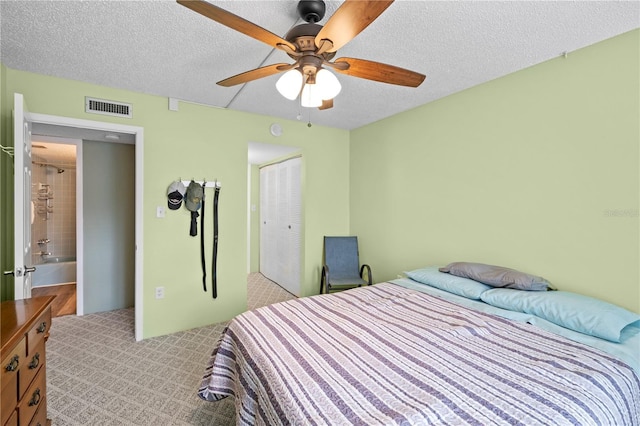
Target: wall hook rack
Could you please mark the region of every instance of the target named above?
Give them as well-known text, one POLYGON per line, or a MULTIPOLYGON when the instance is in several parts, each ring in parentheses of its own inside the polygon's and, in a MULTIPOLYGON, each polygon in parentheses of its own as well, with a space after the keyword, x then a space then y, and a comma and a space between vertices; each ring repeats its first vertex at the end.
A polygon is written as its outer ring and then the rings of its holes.
MULTIPOLYGON (((216 187, 221 188, 221 182, 217 181, 213 182, 208 182, 204 179, 200 181, 194 180, 197 184, 204 185, 205 188, 214 188, 216 187)), ((181 181, 185 187, 187 187, 191 181, 189 180, 181 180, 181 181)))

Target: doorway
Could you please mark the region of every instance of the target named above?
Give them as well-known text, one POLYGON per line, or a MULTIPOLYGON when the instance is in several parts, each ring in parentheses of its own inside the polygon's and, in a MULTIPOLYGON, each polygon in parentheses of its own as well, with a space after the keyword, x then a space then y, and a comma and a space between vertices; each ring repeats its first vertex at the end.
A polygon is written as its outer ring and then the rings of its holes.
POLYGON ((302 213, 301 208, 302 197, 301 190, 301 170, 302 160, 300 156, 260 168, 260 271, 264 276, 273 281, 295 296, 300 296, 301 288, 300 282, 301 270, 301 217, 302 213))
MULTIPOLYGON (((86 140, 101 142, 110 142, 129 143, 135 146, 134 170, 134 181, 129 184, 134 186, 135 199, 133 208, 134 212, 134 234, 135 245, 134 276, 135 340, 142 340, 143 333, 142 274, 142 254, 143 250, 142 225, 142 206, 143 180, 143 153, 144 131, 141 127, 85 120, 31 113, 30 117, 33 128, 32 133, 49 137, 86 140)), ((82 209, 76 209, 76 224, 77 242, 76 247, 77 291, 77 315, 84 315, 84 284, 83 279, 85 263, 84 250, 84 238, 83 234, 84 220, 82 209)), ((77 179, 77 194, 83 194, 82 179, 77 179)), ((82 175, 82 162, 77 162, 77 171, 78 176, 82 175)), ((82 144, 79 144, 77 152, 78 159, 82 157, 82 144)), ((77 198, 77 205, 81 207, 82 201, 77 198)))
POLYGON ((76 255, 77 237, 76 227, 77 195, 76 187, 77 173, 77 147, 83 141, 75 139, 66 139, 32 135, 32 175, 31 194, 32 216, 31 228, 32 264, 37 268, 32 274, 32 297, 51 295, 56 296, 52 305, 52 316, 57 317, 77 313, 76 281, 77 271, 76 255))
MULTIPOLYGON (((260 204, 260 166, 266 165, 274 162, 280 159, 290 158, 295 155, 302 155, 302 150, 300 147, 284 145, 271 144, 256 142, 248 142, 248 189, 247 194, 248 198, 247 203, 248 208, 247 215, 247 270, 248 274, 260 272, 261 267, 260 263, 261 251, 261 226, 260 217, 261 213, 260 204)), ((299 246, 300 256, 302 256, 302 247, 299 246)))

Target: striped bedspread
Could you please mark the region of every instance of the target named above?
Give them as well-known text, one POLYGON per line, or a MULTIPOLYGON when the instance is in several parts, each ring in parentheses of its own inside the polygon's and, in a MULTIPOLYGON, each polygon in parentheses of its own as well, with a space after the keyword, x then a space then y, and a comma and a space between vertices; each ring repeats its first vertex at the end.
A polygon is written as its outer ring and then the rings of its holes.
POLYGON ((627 365, 601 352, 533 327, 471 310, 388 282, 344 292, 297 299, 246 312, 231 321, 210 359, 198 395, 211 402, 229 396, 235 397, 238 424, 247 425, 491 425, 638 425, 640 416, 640 379, 627 365))

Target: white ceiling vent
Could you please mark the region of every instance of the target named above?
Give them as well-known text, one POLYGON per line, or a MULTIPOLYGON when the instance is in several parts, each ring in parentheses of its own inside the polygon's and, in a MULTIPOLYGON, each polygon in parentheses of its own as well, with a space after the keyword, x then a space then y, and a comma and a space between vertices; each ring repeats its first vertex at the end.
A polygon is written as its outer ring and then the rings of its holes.
POLYGON ((125 103, 99 99, 89 97, 85 97, 85 112, 90 113, 114 116, 128 118, 132 118, 132 108, 131 104, 127 104, 125 103))

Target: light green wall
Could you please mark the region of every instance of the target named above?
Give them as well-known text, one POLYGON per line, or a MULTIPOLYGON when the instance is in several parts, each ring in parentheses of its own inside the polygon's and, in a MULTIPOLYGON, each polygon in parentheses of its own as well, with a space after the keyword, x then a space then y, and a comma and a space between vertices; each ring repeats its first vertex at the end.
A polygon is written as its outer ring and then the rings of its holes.
POLYGON ((639 30, 618 37, 476 87, 351 132, 351 232, 360 237, 361 259, 371 264, 376 281, 393 278, 402 271, 428 265, 442 265, 455 261, 474 261, 510 267, 546 277, 560 289, 582 293, 613 302, 639 313, 640 309, 639 244, 639 147, 640 135, 639 30))
MULTIPOLYGON (((4 152, 0 152, 0 265, 0 271, 5 271, 13 269, 13 169, 12 158, 4 152)), ((13 146, 13 143, 9 144, 7 142, 11 136, 10 128, 11 118, 11 109, 9 106, 7 96, 5 96, 6 90, 6 67, 0 63, 0 143, 4 146, 13 146)), ((6 276, 0 273, 0 301, 13 299, 14 295, 14 281, 12 276, 6 276)))
MULTIPOLYGON (((303 277, 302 290, 305 295, 317 292, 318 272, 321 266, 322 234, 348 231, 349 132, 315 125, 309 128, 304 122, 279 120, 284 134, 276 140, 268 131, 275 118, 179 102, 179 112, 169 111, 167 98, 147 95, 8 69, 4 69, 7 89, 2 91, 2 105, 6 108, 8 100, 16 92, 23 93, 31 112, 144 127, 143 258, 143 280, 144 338, 227 320, 246 309, 247 235, 247 141, 283 144, 300 147, 305 158, 304 175, 305 223, 309 224, 304 236, 303 277), (209 270, 209 293, 202 292, 199 239, 188 236, 189 214, 186 210, 168 211, 163 219, 156 218, 156 206, 166 206, 166 188, 177 178, 219 180, 222 184, 220 199, 220 225, 218 263, 218 299, 211 298, 209 270), (85 95, 133 104, 133 119, 126 119, 84 113, 85 95), (155 286, 165 286, 165 299, 155 300, 155 286)), ((211 260, 212 236, 208 234, 206 259, 211 260)), ((210 208, 207 215, 207 232, 212 233, 210 208)), ((3 146, 10 142, 10 136, 3 132, 3 146)), ((3 110, 3 125, 11 111, 3 110)))

